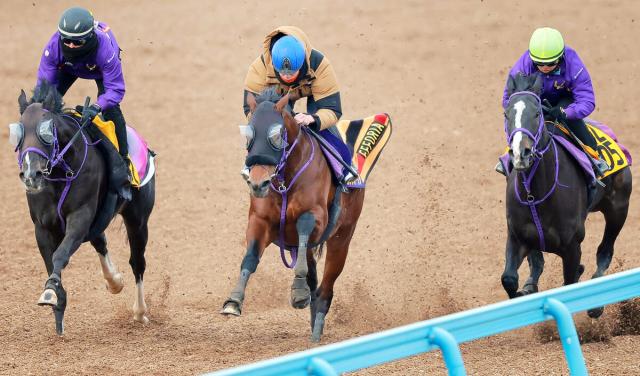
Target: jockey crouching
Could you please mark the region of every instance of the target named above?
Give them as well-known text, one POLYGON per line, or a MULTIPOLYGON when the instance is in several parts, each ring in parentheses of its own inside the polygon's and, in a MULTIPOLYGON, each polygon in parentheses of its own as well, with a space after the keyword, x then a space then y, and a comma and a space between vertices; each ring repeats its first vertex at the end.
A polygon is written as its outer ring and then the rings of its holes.
POLYGON ((45 47, 38 70, 38 82, 46 81, 56 86, 60 94, 64 96, 73 83, 79 78, 95 80, 98 90, 98 100, 83 111, 82 123, 91 120, 101 112, 106 120, 114 121, 116 135, 119 146, 119 156, 112 143, 92 124, 85 128, 92 138, 101 140, 100 147, 107 151, 108 158, 107 162, 111 171, 110 187, 126 200, 131 200, 128 149, 126 123, 119 105, 125 95, 125 87, 120 58, 120 48, 110 28, 106 24, 95 21, 92 13, 83 8, 75 7, 66 10, 61 16, 58 28, 45 47))
MULTIPOLYGON (((344 143, 336 127, 337 122, 342 114, 340 94, 334 71, 328 59, 320 52, 312 48, 306 34, 299 28, 292 26, 280 26, 265 37, 263 53, 254 60, 250 67, 245 79, 244 101, 243 105, 245 115, 250 118, 250 110, 247 101, 247 93, 257 94, 269 87, 275 86, 277 90, 289 104, 292 109, 297 99, 307 97, 307 113, 299 113, 294 116, 297 124, 306 126, 317 132, 327 130, 321 135, 331 144, 344 143)), ((351 157, 347 151, 347 147, 336 147, 345 163, 351 163, 351 157)), ((341 183, 345 183, 357 177, 346 170, 341 183)), ((243 170, 243 174, 249 175, 246 165, 243 170)))
MULTIPOLYGON (((582 143, 597 151, 597 145, 595 140, 588 130, 584 120, 595 108, 595 96, 590 76, 586 68, 575 50, 565 45, 561 33, 557 30, 546 27, 536 29, 530 38, 529 50, 524 53, 514 65, 509 74, 513 77, 520 73, 527 75, 537 74, 543 77, 543 88, 540 97, 545 104, 547 100, 552 106, 545 115, 546 120, 555 120, 566 125, 577 137, 582 143)), ((610 168, 604 159, 592 159, 596 168, 596 173, 601 176, 610 168)), ((509 97, 505 86, 502 105, 506 108, 509 97)), ((495 169, 500 173, 506 175, 505 168, 499 161, 495 169)))

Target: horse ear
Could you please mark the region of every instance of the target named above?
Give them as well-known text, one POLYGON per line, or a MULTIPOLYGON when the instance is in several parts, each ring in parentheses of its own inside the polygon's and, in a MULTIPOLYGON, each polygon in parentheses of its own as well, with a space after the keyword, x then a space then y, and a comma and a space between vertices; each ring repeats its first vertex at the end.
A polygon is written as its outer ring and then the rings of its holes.
POLYGON ((539 95, 542 93, 543 83, 543 79, 541 75, 534 75, 535 79, 532 86, 532 92, 533 92, 539 95))
POLYGON ((511 75, 508 76, 507 85, 507 93, 510 97, 515 91, 515 80, 513 76, 511 75))
POLYGON ((247 91, 247 98, 246 96, 247 103, 249 106, 250 111, 252 114, 257 106, 257 103, 255 97, 252 92, 247 91))
POLYGON ((49 90, 43 102, 43 108, 47 110, 52 112, 55 111, 55 95, 54 90, 49 90))
POLYGON ((21 115, 22 115, 28 106, 28 104, 24 90, 21 90, 21 93, 18 98, 19 110, 21 115))

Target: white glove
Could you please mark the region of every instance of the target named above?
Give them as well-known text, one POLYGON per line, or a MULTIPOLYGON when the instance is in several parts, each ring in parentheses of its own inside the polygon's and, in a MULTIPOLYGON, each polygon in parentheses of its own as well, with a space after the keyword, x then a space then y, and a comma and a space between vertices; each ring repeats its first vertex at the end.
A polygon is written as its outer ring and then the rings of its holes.
POLYGON ((294 118, 296 121, 298 125, 303 125, 307 126, 312 123, 316 121, 315 120, 313 116, 305 113, 297 113, 294 118))

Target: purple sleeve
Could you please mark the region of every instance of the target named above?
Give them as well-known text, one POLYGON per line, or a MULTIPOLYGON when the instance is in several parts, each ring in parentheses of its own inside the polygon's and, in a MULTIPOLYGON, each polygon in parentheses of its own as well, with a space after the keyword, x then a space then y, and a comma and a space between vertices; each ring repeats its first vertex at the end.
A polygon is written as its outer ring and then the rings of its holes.
POLYGON ((125 92, 125 87, 120 58, 119 57, 119 52, 112 48, 108 48, 101 56, 99 64, 103 74, 103 80, 105 91, 105 93, 98 97, 97 104, 104 110, 119 104, 123 99, 125 92))
POLYGON ((57 84, 58 76, 57 78, 59 59, 59 48, 58 43, 59 39, 56 32, 45 47, 42 53, 37 75, 37 82, 46 81, 52 84, 57 84))
POLYGON ((583 119, 593 112, 595 108, 595 96, 590 76, 586 68, 576 55, 576 59, 573 63, 572 75, 573 77, 572 90, 574 102, 565 108, 565 112, 568 119, 583 119))
MULTIPOLYGON (((532 74, 529 68, 530 64, 531 66, 527 50, 516 62, 510 71, 510 72, 507 78, 507 83, 509 76, 514 77, 519 73, 522 73, 526 75, 532 74)), ((503 108, 506 108, 509 97, 507 84, 505 82, 505 86, 503 94, 502 104, 503 108)))

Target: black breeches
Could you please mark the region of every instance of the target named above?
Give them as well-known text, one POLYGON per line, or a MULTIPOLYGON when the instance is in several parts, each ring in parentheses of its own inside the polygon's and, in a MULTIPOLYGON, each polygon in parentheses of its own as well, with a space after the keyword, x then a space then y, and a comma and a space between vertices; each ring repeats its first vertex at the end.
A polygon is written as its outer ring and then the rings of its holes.
MULTIPOLYGON (((586 123, 581 119, 567 119, 566 124, 568 127, 584 144, 589 146, 595 150, 597 150, 597 144, 594 138, 591 134, 587 129, 586 123)), ((559 105, 563 108, 565 108, 573 102, 573 98, 563 98, 558 101, 558 105, 559 105)))
MULTIPOLYGON (((115 131, 119 146, 119 154, 123 156, 128 156, 128 146, 126 128, 126 122, 119 105, 116 105, 112 107, 102 111, 105 120, 114 122, 115 126, 115 131)), ((58 90, 63 97, 77 79, 78 77, 64 73, 59 73, 58 78, 58 90)), ((98 90, 98 96, 105 93, 103 80, 95 80, 98 90)))

